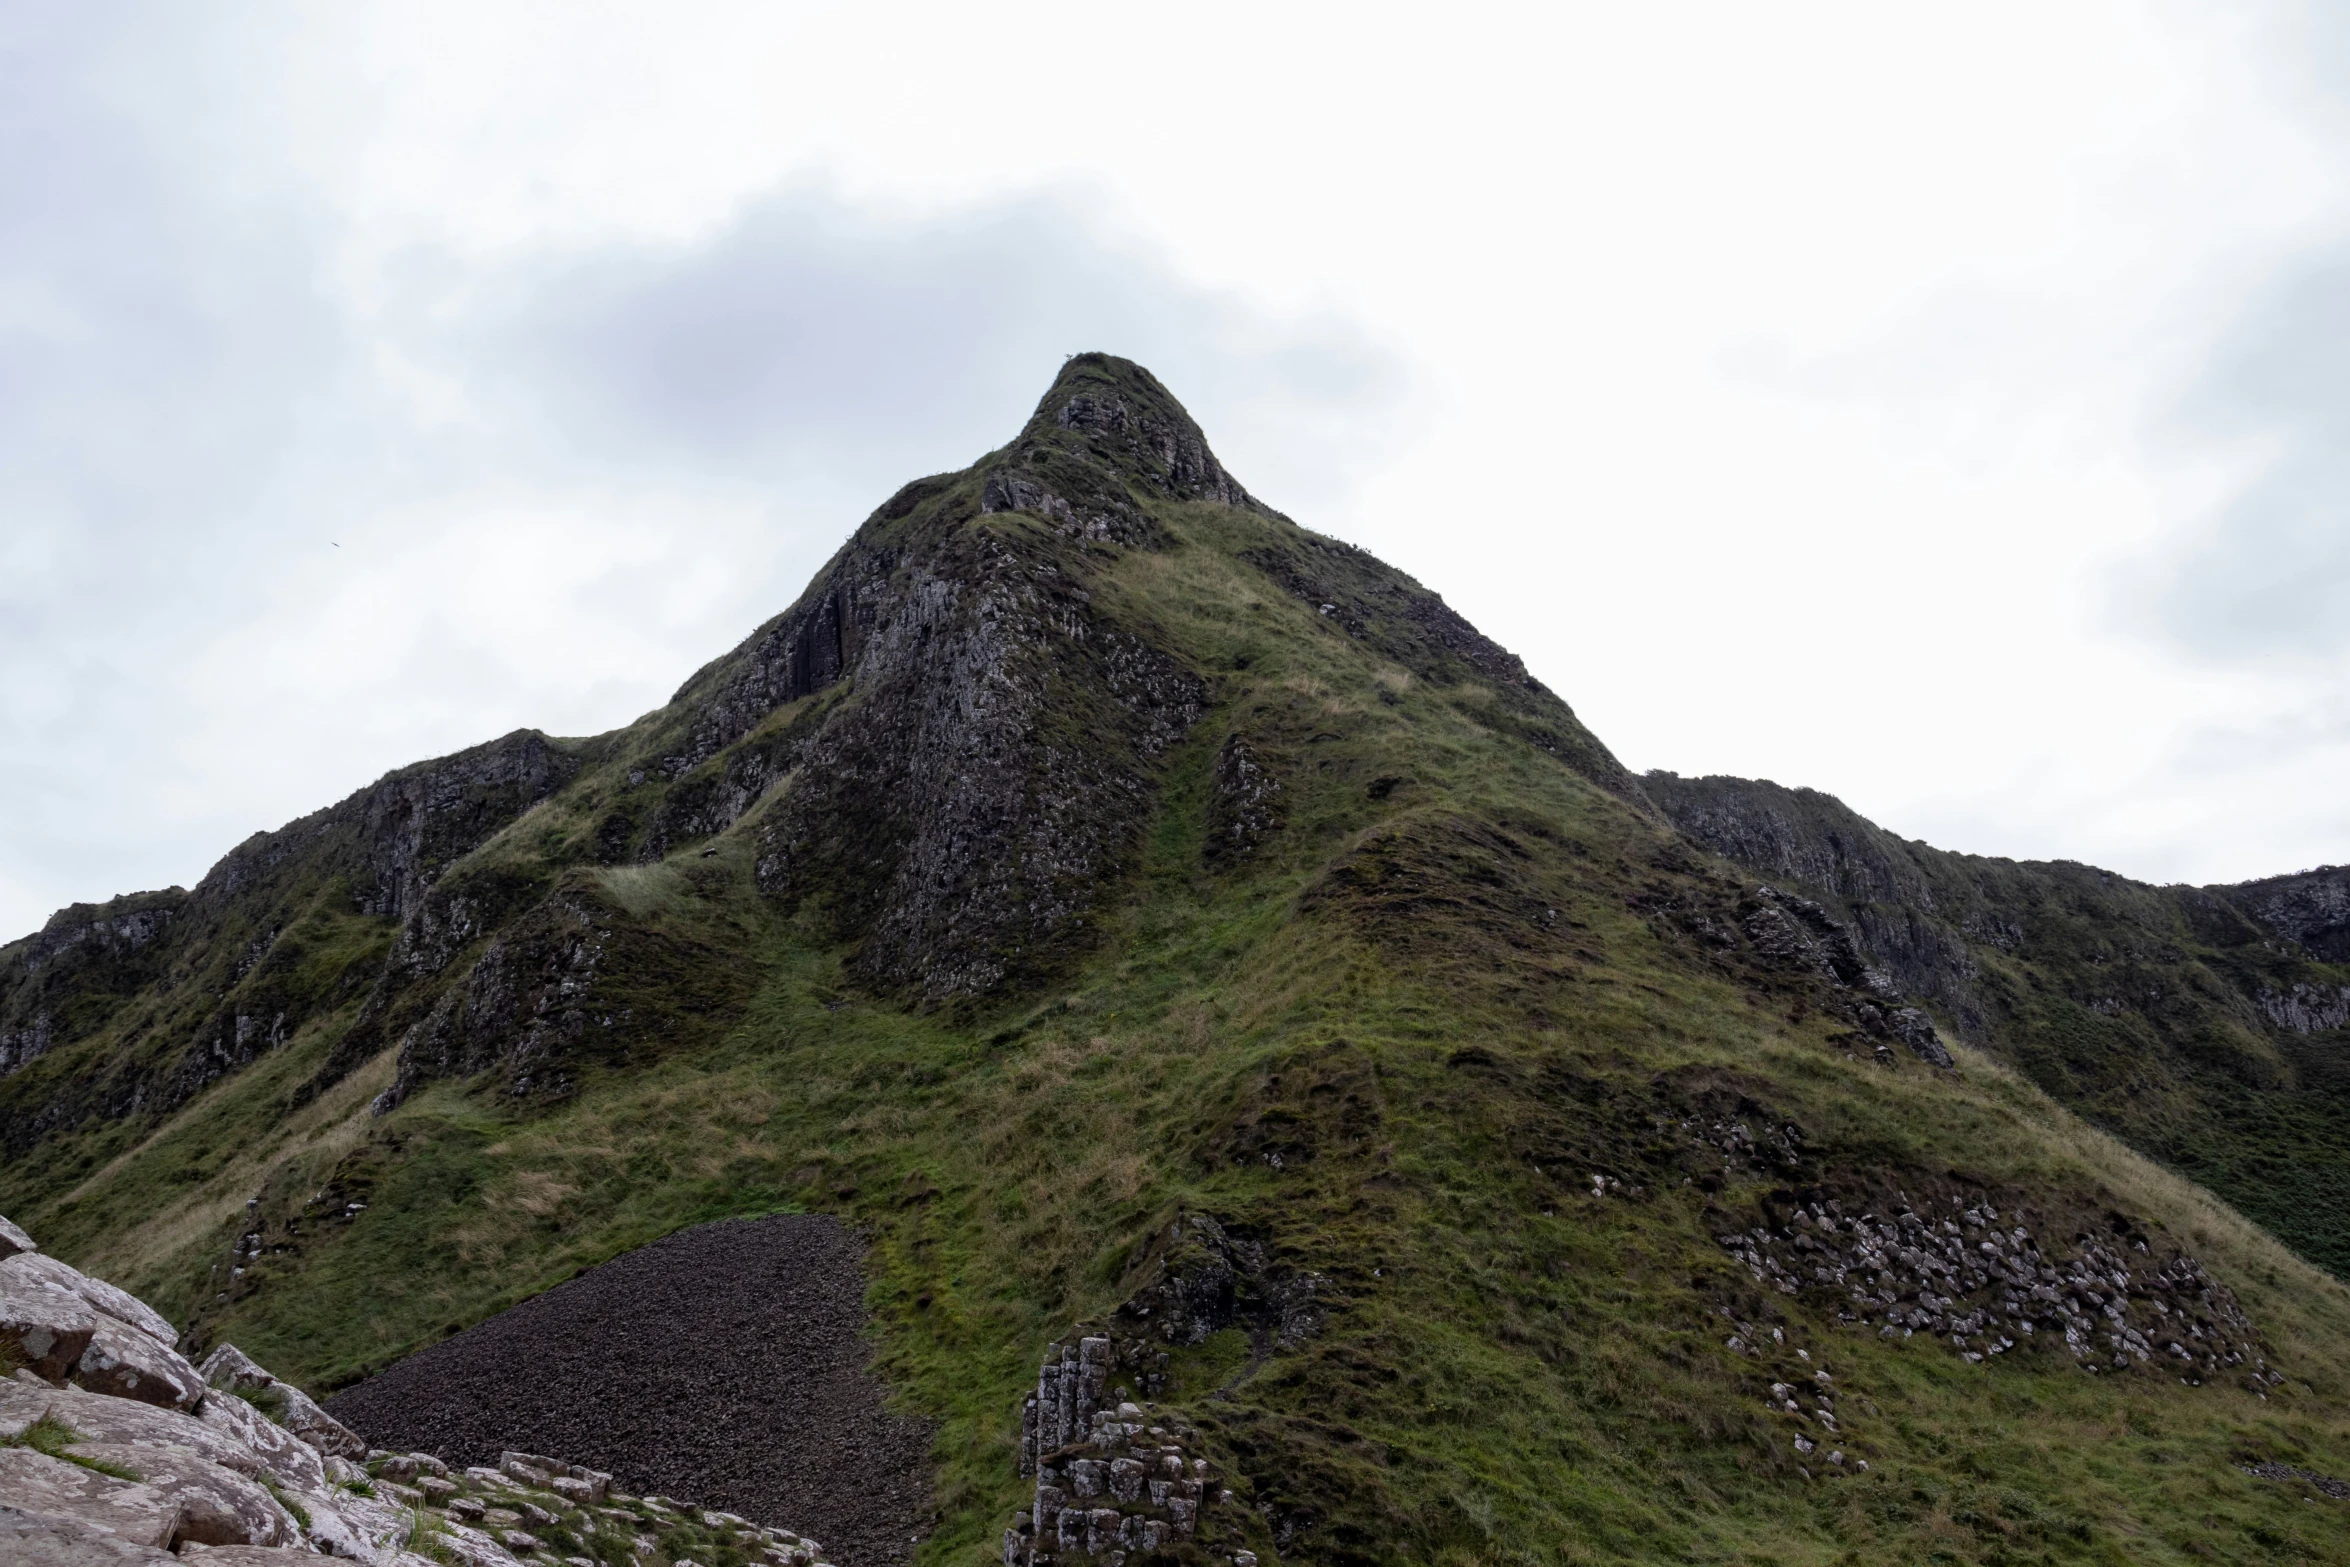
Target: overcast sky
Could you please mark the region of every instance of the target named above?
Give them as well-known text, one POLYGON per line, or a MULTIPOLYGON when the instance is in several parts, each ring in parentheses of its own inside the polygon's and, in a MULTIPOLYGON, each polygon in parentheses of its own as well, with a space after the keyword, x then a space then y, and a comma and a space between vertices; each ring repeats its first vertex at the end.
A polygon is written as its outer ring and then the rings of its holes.
POLYGON ((227 848, 403 765, 523 726, 580 735, 626 723, 787 602, 864 513, 907 477, 961 466, 1015 431, 1067 352, 1104 348, 1158 370, 1255 493, 1410 570, 1525 658, 1629 764, 1819 786, 1899 832, 1976 853, 2085 859, 2152 880, 2230 881, 2350 857, 2350 37, 2321 9, 2259 4, 1305 6, 490 4, 128 6, 61 0, 0 10, 0 937, 71 901, 195 879, 227 848))

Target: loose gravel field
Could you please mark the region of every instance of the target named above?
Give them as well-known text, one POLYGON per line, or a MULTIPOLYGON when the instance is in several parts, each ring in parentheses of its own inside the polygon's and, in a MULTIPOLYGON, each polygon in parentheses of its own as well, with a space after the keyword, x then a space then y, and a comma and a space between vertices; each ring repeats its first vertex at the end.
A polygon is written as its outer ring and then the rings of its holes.
POLYGON ((928 1425, 886 1411, 883 1386, 867 1369, 860 1242, 846 1227, 824 1216, 722 1221, 679 1232, 615 1259, 420 1352, 328 1400, 327 1408, 378 1447, 432 1452, 453 1464, 493 1463, 503 1448, 537 1452, 612 1472, 619 1490, 670 1495, 813 1536, 840 1567, 880 1567, 905 1560, 928 1512, 928 1425))

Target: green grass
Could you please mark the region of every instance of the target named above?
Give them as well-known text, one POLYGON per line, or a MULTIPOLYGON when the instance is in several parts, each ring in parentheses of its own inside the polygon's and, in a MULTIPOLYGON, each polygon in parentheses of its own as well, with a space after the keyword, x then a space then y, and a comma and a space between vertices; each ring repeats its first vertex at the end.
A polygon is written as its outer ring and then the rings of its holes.
POLYGON ((62 1421, 49 1414, 29 1424, 17 1437, 0 1439, 0 1445, 28 1448, 103 1475, 135 1483, 143 1480, 144 1476, 128 1467, 72 1451, 75 1444, 87 1440, 62 1421))

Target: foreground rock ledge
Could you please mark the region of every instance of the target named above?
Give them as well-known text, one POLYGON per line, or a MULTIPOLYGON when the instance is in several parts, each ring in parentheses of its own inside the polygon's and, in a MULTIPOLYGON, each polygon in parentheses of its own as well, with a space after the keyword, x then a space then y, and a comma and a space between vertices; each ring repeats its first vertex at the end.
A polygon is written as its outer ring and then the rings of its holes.
POLYGON ((669 1498, 613 1494, 610 1475, 536 1454, 506 1451, 498 1464, 453 1471, 433 1454, 375 1451, 302 1392, 226 1344, 196 1367, 178 1353, 173 1327, 143 1302, 41 1253, 25 1233, 0 1217, 0 1354, 14 1370, 0 1385, 0 1562, 10 1567, 79 1567, 202 1559, 213 1567, 272 1567, 327 1556, 383 1567, 514 1567, 627 1562, 652 1567, 747 1559, 769 1567, 824 1567, 816 1541, 669 1498))

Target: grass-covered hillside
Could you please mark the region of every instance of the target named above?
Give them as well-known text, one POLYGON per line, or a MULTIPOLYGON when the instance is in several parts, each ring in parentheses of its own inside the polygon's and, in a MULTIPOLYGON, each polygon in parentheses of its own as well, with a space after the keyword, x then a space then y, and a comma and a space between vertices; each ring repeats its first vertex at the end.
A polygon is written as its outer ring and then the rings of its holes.
POLYGON ((878 1363, 910 1411, 938 1421, 932 1562, 992 1562, 1017 1505, 1020 1404, 1044 1348, 1082 1321, 1108 1327, 1232 1478, 1247 1543, 1267 1562, 2133 1563, 2350 1561, 2338 1501, 2263 1464, 2350 1477, 2350 1293, 2213 1197, 2070 1113, 1993 1014, 1974 1043, 1940 998, 1863 971, 1853 933, 1684 836, 1554 696, 1416 583, 1252 500, 1146 371, 1094 354, 1071 361, 1012 445, 884 504, 792 607, 630 729, 580 742, 524 735, 407 773, 237 852, 199 888, 68 914, 0 955, 0 1044, 22 1039, 0 1084, 0 1206, 60 1253, 296 1379, 339 1386, 614 1254, 701 1219, 803 1208, 867 1228, 878 1363))
POLYGON ((1762 877, 1833 907, 1869 958, 1938 1012, 1951 1029, 1995 1054, 2069 1108, 2215 1192, 2339 1278, 2350 1278, 2350 868, 2331 868, 2222 888, 2154 887, 2079 863, 2026 863, 1949 853, 1884 832, 1828 795, 1749 780, 1649 775, 1643 789, 1686 833, 1762 877))

